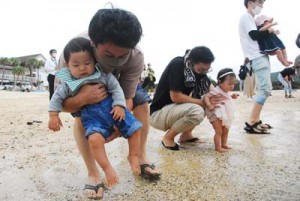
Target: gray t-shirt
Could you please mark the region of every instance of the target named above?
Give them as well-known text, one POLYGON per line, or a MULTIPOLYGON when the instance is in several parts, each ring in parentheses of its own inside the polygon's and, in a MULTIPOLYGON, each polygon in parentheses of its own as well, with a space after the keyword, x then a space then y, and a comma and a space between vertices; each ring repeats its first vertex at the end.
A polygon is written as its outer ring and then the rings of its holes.
POLYGON ((55 75, 63 81, 58 87, 55 91, 51 99, 49 107, 49 111, 54 111, 59 112, 63 109, 62 105, 64 100, 69 97, 76 95, 82 85, 94 83, 102 83, 106 85, 108 91, 112 96, 113 102, 112 107, 118 105, 126 108, 126 103, 123 91, 119 84, 119 83, 115 76, 111 73, 106 73, 97 69, 94 74, 85 78, 81 80, 76 80, 72 79, 70 72, 67 68, 63 68, 55 75))

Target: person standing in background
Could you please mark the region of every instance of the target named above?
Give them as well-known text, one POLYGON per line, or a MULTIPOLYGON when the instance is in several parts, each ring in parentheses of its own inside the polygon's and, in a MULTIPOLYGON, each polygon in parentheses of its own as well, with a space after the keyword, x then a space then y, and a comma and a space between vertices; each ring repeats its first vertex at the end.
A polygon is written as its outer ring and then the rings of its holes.
POLYGON ((271 128, 270 124, 262 123, 260 118, 263 107, 268 97, 271 96, 272 85, 271 82, 271 71, 269 57, 267 54, 261 54, 259 47, 258 40, 267 37, 271 34, 269 30, 262 31, 258 31, 254 18, 255 15, 259 15, 263 7, 265 0, 244 0, 244 4, 246 11, 241 17, 239 23, 239 30, 240 40, 244 56, 250 60, 250 64, 254 73, 256 82, 256 95, 253 99, 253 107, 248 119, 245 123, 246 125, 245 129, 247 133, 254 134, 271 134, 267 129, 271 128))
POLYGON ((50 54, 50 58, 45 62, 45 66, 44 66, 46 73, 48 73, 47 79, 48 83, 49 95, 49 100, 51 100, 51 98, 54 92, 54 88, 55 74, 57 70, 57 66, 58 64, 56 59, 57 51, 55 49, 51 49, 49 53, 50 54))
POLYGON ((287 68, 284 68, 278 75, 278 79, 281 83, 283 85, 285 94, 285 98, 294 98, 294 96, 292 96, 292 80, 295 76, 295 69, 291 67, 287 68))

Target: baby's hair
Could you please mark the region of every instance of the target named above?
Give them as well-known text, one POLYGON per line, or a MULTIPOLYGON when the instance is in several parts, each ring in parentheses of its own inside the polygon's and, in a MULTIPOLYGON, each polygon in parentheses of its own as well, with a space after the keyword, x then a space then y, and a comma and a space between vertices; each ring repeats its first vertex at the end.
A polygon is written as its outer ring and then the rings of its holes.
POLYGON ((78 37, 71 39, 65 47, 64 50, 64 56, 66 63, 68 63, 70 58, 71 53, 82 52, 86 51, 90 53, 90 54, 94 59, 93 52, 93 47, 91 45, 90 40, 87 39, 82 37, 78 37))
POLYGON ((223 68, 225 69, 221 69, 218 74, 217 76, 218 84, 220 84, 226 80, 228 78, 236 78, 236 76, 234 72, 231 68, 223 68))

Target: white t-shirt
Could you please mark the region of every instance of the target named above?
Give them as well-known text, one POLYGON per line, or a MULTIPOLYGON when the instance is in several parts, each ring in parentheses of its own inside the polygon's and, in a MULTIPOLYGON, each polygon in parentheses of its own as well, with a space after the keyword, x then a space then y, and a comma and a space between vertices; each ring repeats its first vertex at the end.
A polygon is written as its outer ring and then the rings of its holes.
POLYGON ((49 74, 55 75, 56 71, 57 63, 56 59, 51 57, 52 58, 48 59, 45 63, 45 67, 44 65, 45 68, 45 71, 49 74))
POLYGON ((248 60, 252 60, 259 57, 264 56, 260 52, 259 46, 257 41, 256 40, 252 40, 249 34, 249 32, 253 30, 257 30, 256 24, 254 18, 248 13, 246 13, 242 15, 239 22, 239 31, 240 41, 245 58, 246 57, 250 59, 248 60))

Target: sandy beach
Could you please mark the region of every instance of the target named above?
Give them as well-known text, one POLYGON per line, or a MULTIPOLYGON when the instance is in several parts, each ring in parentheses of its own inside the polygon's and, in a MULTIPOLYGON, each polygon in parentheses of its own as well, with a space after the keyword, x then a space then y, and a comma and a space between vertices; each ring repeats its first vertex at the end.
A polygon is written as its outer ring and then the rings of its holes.
MULTIPOLYGON (((126 158, 128 151, 127 140, 120 138, 106 145, 109 157, 120 179, 120 184, 106 191, 103 200, 121 201, 158 200, 162 201, 169 200, 182 201, 195 200, 226 200, 287 200, 292 201, 300 200, 300 137, 299 133, 300 117, 300 91, 294 93, 295 98, 284 98, 284 91, 273 91, 273 95, 268 100, 261 115, 263 120, 274 126, 270 135, 249 135, 242 129, 253 104, 241 95, 236 101, 236 117, 229 134, 229 143, 233 148, 229 153, 221 154, 214 151, 213 137, 214 132, 209 122, 205 119, 202 124, 195 129, 194 133, 197 137, 206 140, 206 144, 190 145, 182 145, 182 149, 177 152, 164 149, 161 144, 163 132, 151 128, 148 139, 148 155, 163 174, 161 180, 157 182, 149 182, 132 174, 126 158)), ((58 201, 65 200, 72 201, 89 200, 82 194, 82 190, 87 181, 86 169, 73 138, 73 119, 70 114, 62 113, 63 127, 60 132, 54 133, 47 128, 48 120, 48 92, 18 92, 0 91, 0 102, 1 108, 0 123, 0 201, 36 201, 58 201), (26 124, 33 121, 32 125, 26 124)))

